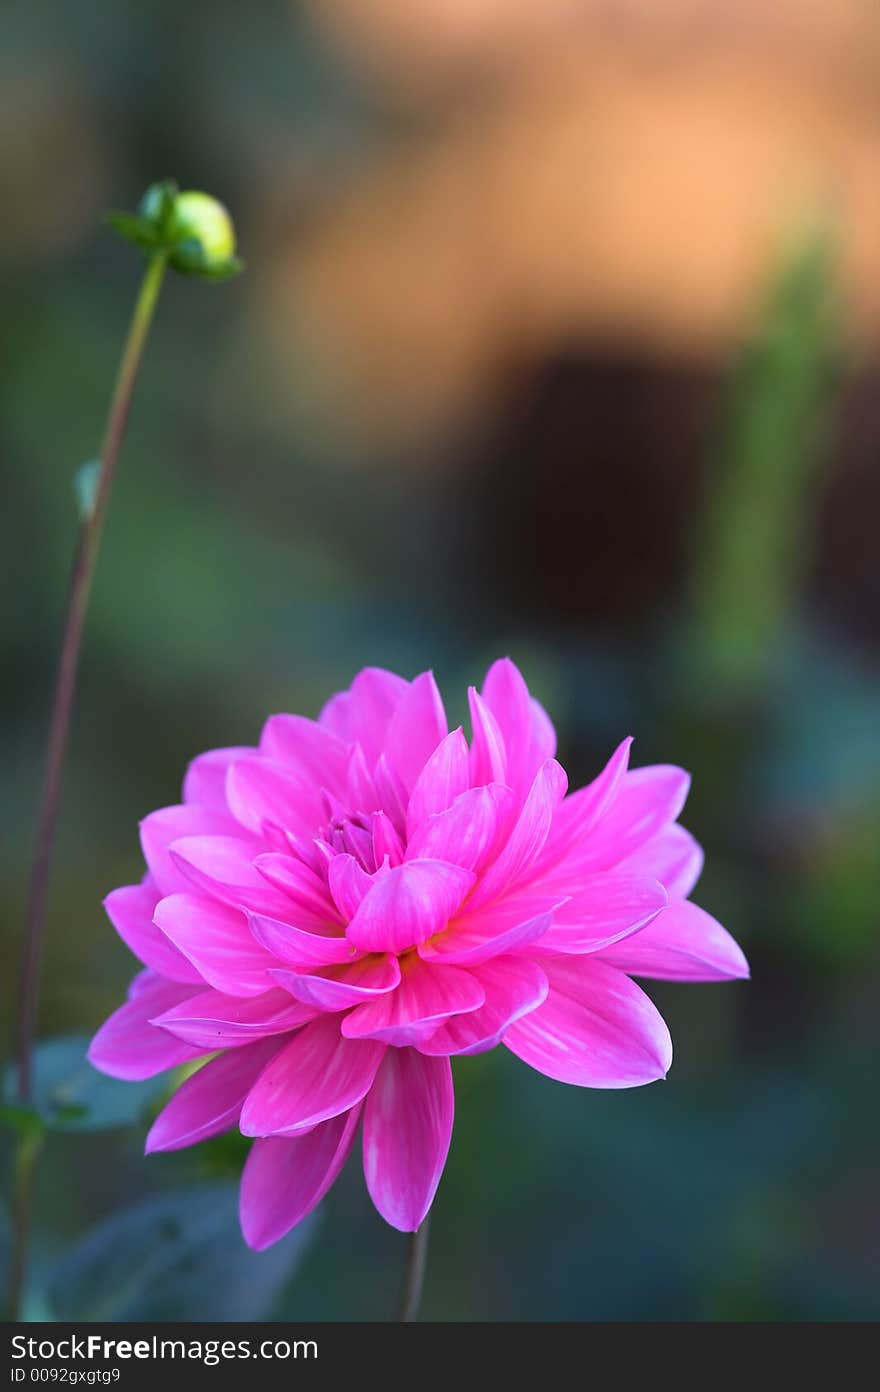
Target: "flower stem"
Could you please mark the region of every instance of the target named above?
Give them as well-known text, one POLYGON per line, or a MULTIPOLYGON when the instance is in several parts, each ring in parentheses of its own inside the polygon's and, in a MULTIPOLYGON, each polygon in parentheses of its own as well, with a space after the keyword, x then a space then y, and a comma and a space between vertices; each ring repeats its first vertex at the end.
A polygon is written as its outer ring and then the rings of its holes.
POLYGON ((429 1216, 426 1216, 420 1227, 409 1236, 396 1317, 397 1322, 411 1322, 416 1319, 421 1297, 426 1267, 429 1235, 429 1216))
MULTIPOLYGON (((85 618, 99 544, 140 363, 167 264, 167 251, 161 250, 150 257, 134 309, 112 397, 101 450, 99 472, 93 502, 84 508, 70 582, 67 609, 50 719, 34 855, 29 879, 20 978, 16 1042, 18 1102, 28 1105, 32 1090, 32 1056, 37 1013, 49 875, 85 618)), ((13 1309, 17 1310, 25 1277, 27 1239, 34 1156, 16 1166, 14 1270, 18 1273, 13 1309)))

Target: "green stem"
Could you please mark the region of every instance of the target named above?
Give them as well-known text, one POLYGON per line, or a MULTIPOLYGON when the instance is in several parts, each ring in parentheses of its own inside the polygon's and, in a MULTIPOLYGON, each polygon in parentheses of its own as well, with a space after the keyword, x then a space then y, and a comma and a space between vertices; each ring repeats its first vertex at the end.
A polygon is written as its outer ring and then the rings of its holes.
POLYGON ((14 1186, 12 1219, 14 1238, 10 1272, 9 1301, 9 1318, 14 1321, 20 1318, 27 1277, 27 1262, 32 1193, 36 1163, 43 1144, 44 1134, 42 1128, 27 1129, 20 1137, 14 1159, 14 1186))
POLYGON ((396 1317, 397 1322, 411 1322, 416 1319, 421 1298, 426 1267, 429 1232, 429 1216, 426 1216, 420 1227, 409 1238, 407 1248, 396 1317))
MULTIPOLYGON (((100 540, 142 356, 166 268, 168 252, 160 251, 150 257, 136 302, 115 385, 102 444, 99 475, 93 504, 86 511, 81 525, 71 577, 66 615, 50 719, 34 856, 29 880, 20 979, 16 1045, 18 1097, 22 1105, 29 1104, 32 1088, 32 1056, 38 1004, 49 876, 86 612, 100 540)), ((26 1253, 34 1155, 27 1165, 16 1165, 14 1267, 19 1273, 14 1313, 18 1308, 26 1271, 26 1253)))

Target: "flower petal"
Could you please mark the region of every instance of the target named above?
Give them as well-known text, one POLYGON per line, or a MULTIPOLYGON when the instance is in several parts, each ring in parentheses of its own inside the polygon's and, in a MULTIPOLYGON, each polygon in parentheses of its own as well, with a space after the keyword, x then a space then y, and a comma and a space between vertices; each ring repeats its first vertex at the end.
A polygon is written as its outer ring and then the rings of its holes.
POLYGON ((642 929, 664 909, 667 903, 666 891, 659 882, 648 877, 614 871, 590 876, 580 893, 574 894, 554 916, 554 921, 538 945, 538 950, 571 954, 593 953, 642 929))
POLYGON ((146 1079, 199 1056, 204 1050, 193 1047, 151 1023, 152 1017, 179 1004, 194 994, 192 986, 167 981, 148 969, 137 976, 131 984, 128 1001, 109 1017, 95 1035, 88 1050, 88 1057, 93 1066, 105 1074, 130 1081, 146 1079))
POLYGON ((385 1050, 384 1044, 369 1040, 348 1040, 341 1037, 338 1018, 325 1015, 307 1025, 271 1062, 253 1088, 242 1110, 240 1125, 243 1134, 254 1136, 292 1133, 306 1129, 350 1109, 365 1096, 373 1081, 385 1050))
POLYGON ((354 918, 363 900, 377 881, 377 877, 382 876, 387 872, 383 869, 372 875, 368 874, 353 855, 341 852, 330 860, 327 872, 330 892, 344 921, 354 918))
POLYGON ((448 726, 442 699, 432 672, 425 672, 416 677, 406 690, 396 709, 388 731, 386 749, 390 762, 400 775, 408 791, 414 787, 427 761, 447 734, 448 726))
POLYGON ((153 922, 153 915, 159 895, 148 877, 142 884, 122 887, 111 892, 104 900, 104 907, 116 931, 129 948, 141 962, 169 980, 182 983, 192 983, 197 987, 203 982, 199 972, 160 930, 153 922))
POLYGON ((252 935, 244 912, 205 895, 184 893, 166 896, 156 906, 154 920, 160 930, 196 968, 206 983, 223 993, 241 996, 259 996, 271 987, 266 973, 276 960, 252 935))
POLYGON ((357 949, 343 936, 306 931, 280 920, 257 914, 249 914, 248 919, 251 933, 255 940, 279 962, 305 969, 350 961, 356 957, 357 949))
POLYGON ((264 1037, 290 1033, 315 1018, 318 1011, 293 1000, 287 992, 275 987, 259 997, 232 997, 213 990, 202 992, 155 1016, 151 1022, 203 1052, 244 1046, 264 1037))
POLYGON ((519 815, 496 860, 482 877, 470 900, 469 909, 474 910, 495 900, 518 881, 524 878, 539 856, 546 842, 556 810, 564 797, 567 785, 567 777, 557 761, 551 759, 541 766, 537 773, 519 815))
POLYGON ((429 817, 446 810, 469 786, 468 760, 468 747, 461 726, 444 738, 426 762, 410 795, 406 819, 407 835, 411 838, 420 825, 429 817))
POLYGON ((196 803, 187 803, 158 810, 145 817, 140 824, 140 837, 143 854, 161 897, 190 887, 185 876, 170 854, 170 845, 181 838, 227 835, 242 832, 230 814, 196 803))
POLYGON ((184 1082, 156 1118, 147 1136, 146 1152, 177 1150, 197 1143, 227 1130, 236 1125, 244 1100, 263 1068, 283 1044, 278 1038, 262 1040, 243 1048, 226 1052, 210 1061, 184 1082))
POLYGON ((406 855, 408 860, 435 859, 462 866, 478 875, 496 851, 499 837, 507 825, 513 801, 512 791, 500 784, 492 784, 469 789, 459 795, 449 808, 423 820, 408 844, 406 855))
POLYGON ((699 982, 747 978, 749 974, 748 963, 742 951, 731 935, 712 917, 696 905, 686 901, 679 901, 669 905, 652 923, 638 933, 603 950, 600 959, 630 974, 649 978, 699 982))
POLYGON ((517 907, 515 901, 456 919, 447 930, 418 946, 418 954, 424 961, 472 966, 541 939, 553 921, 552 911, 548 909, 534 914, 517 907))
POLYGON ((474 875, 461 867, 436 860, 413 860, 395 868, 375 880, 346 929, 346 937, 364 951, 385 951, 398 952, 425 940, 442 929, 453 915, 474 883, 474 875))
POLYGON ((567 863, 576 865, 578 873, 610 869, 644 845, 662 829, 675 822, 686 800, 691 778, 685 771, 675 766, 655 765, 628 771, 623 777, 611 805, 584 841, 570 852, 567 863))
POLYGON ((253 1143, 242 1174, 240 1197, 240 1220, 245 1241, 255 1250, 262 1250, 276 1242, 306 1217, 323 1198, 337 1178, 352 1148, 361 1114, 361 1106, 357 1105, 349 1111, 332 1118, 303 1135, 290 1138, 269 1137, 258 1139, 253 1143))
POLYGON ((618 864, 618 868, 651 876, 664 885, 670 899, 685 899, 692 892, 699 878, 703 864, 703 851, 693 836, 678 823, 673 823, 658 832, 636 851, 618 864))
POLYGON ((451 1137, 454 1109, 452 1075, 448 1059, 429 1059, 412 1049, 388 1049, 364 1108, 363 1155, 367 1188, 378 1211, 389 1224, 402 1231, 414 1231, 420 1226, 432 1203, 445 1164, 451 1137))
POLYGON ((404 859, 405 849, 403 843, 390 818, 383 811, 372 813, 371 818, 373 858, 376 864, 382 866, 387 860, 389 867, 399 865, 404 859))
POLYGON ((342 1019, 341 1028, 346 1038, 375 1038, 398 1047, 415 1043, 426 1038, 451 1016, 479 1009, 485 999, 485 991, 476 976, 458 967, 425 963, 416 958, 406 962, 396 990, 359 1006, 342 1019))
POLYGON ((556 754, 555 731, 545 711, 530 695, 527 684, 515 664, 508 657, 497 661, 489 668, 482 690, 483 699, 495 718, 502 735, 507 753, 507 783, 521 798, 526 795, 541 764, 556 754))
POLYGON ((477 786, 493 783, 507 784, 507 754, 504 739, 497 720, 475 688, 468 688, 468 696, 473 733, 472 744, 469 755, 469 777, 472 785, 477 786))
POLYGON ((294 772, 300 780, 312 785, 317 789, 326 788, 339 795, 345 788, 349 757, 349 745, 329 729, 319 723, 298 715, 280 714, 269 718, 262 730, 260 741, 260 752, 270 759, 294 772))
POLYGON ((307 931, 320 932, 341 924, 341 919, 324 880, 312 869, 295 856, 267 853, 256 857, 253 862, 256 869, 271 885, 289 898, 291 905, 288 917, 299 927, 307 931))
POLYGON ((184 802, 208 805, 231 816, 226 799, 226 779, 229 767, 237 760, 253 756, 257 751, 252 747, 227 747, 209 751, 195 758, 189 765, 184 779, 183 790, 184 802))
POLYGON ((221 835, 187 836, 174 842, 169 849, 170 858, 180 872, 181 881, 175 888, 190 891, 194 884, 199 890, 234 906, 281 918, 290 910, 290 897, 271 886, 254 864, 258 843, 237 836, 221 835))
POLYGON ((389 954, 384 956, 369 956, 349 964, 329 967, 309 973, 275 970, 270 973, 272 979, 295 999, 324 1011, 340 1011, 394 991, 401 979, 397 957, 389 954))
MULTIPOLYGON (((349 702, 346 713, 349 721, 349 733, 345 734, 333 724, 329 726, 350 742, 362 745, 368 764, 373 765, 378 760, 386 745, 389 728, 398 707, 410 684, 397 675, 384 669, 372 667, 363 669, 355 678, 349 692, 349 702)), ((328 707, 326 707, 320 719, 322 724, 327 724, 328 707)))
POLYGON ((416 1045, 426 1055, 476 1054, 495 1047, 512 1024, 541 1005, 546 998, 549 987, 546 975, 539 964, 524 956, 500 956, 473 969, 473 973, 483 987, 485 994, 485 1004, 468 1014, 460 1014, 444 1023, 425 1040, 416 1045))
POLYGON ((304 836, 315 833, 322 820, 321 785, 309 781, 307 776, 275 760, 260 755, 237 761, 230 766, 226 784, 226 794, 229 806, 238 822, 249 831, 259 834, 265 820, 304 836))
POLYGON ((542 961, 551 988, 545 1002, 506 1031, 503 1042, 518 1058, 553 1079, 585 1087, 624 1088, 651 1082, 665 1076, 671 1062, 672 1048, 668 1030, 652 1001, 623 973, 591 957, 542 961))
POLYGON ((555 865, 574 846, 583 844, 593 828, 613 803, 627 769, 632 741, 629 736, 619 745, 600 774, 589 784, 566 797, 556 813, 548 840, 539 862, 540 867, 555 865))

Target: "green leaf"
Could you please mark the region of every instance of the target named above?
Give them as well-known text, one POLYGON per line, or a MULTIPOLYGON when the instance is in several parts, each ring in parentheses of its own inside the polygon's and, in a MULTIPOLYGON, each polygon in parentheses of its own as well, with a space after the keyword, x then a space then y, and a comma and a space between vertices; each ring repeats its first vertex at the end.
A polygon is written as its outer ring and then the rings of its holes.
POLYGON ((0 1125, 16 1131, 22 1136, 28 1136, 45 1130, 45 1122, 39 1111, 32 1107, 9 1103, 0 1105, 0 1125))
POLYGON ((175 1320, 248 1321, 267 1317, 281 1289, 303 1259, 314 1229, 314 1219, 301 1225, 277 1245, 259 1254, 249 1251, 240 1235, 236 1184, 224 1183, 182 1190, 144 1200, 101 1221, 59 1262, 48 1282, 47 1296, 55 1318, 62 1320, 175 1320))
POLYGON ((49 1130, 71 1132, 108 1129, 128 1125, 138 1120, 150 1105, 167 1090, 167 1080, 161 1077, 140 1082, 125 1082, 102 1075, 90 1065, 86 1056, 89 1040, 87 1035, 74 1034, 43 1040, 35 1049, 33 1061, 33 1101, 31 1106, 22 1109, 16 1102, 14 1071, 9 1068, 4 1078, 3 1095, 4 1106, 0 1118, 20 1130, 23 1124, 32 1125, 34 1118, 49 1130))
POLYGON ((140 247, 152 249, 160 243, 160 237, 156 227, 151 220, 143 216, 119 211, 114 211, 107 215, 107 223, 126 240, 140 247))

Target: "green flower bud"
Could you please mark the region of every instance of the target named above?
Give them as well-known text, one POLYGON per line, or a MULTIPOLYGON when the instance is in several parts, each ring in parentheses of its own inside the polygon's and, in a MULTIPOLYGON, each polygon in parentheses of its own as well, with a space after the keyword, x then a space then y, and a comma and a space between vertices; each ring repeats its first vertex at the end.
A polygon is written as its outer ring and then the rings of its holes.
POLYGON ((235 234, 232 221, 224 205, 208 194, 196 191, 184 191, 176 195, 166 229, 169 239, 176 244, 193 241, 199 244, 206 268, 230 261, 235 251, 235 234))
POLYGON ((242 265, 235 255, 235 235, 233 223, 224 205, 210 195, 199 191, 180 192, 173 181, 167 180, 152 185, 144 194, 136 214, 115 213, 110 216, 111 225, 125 238, 149 252, 166 252, 170 265, 179 273, 217 280, 229 278, 241 271, 242 265))

